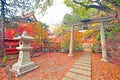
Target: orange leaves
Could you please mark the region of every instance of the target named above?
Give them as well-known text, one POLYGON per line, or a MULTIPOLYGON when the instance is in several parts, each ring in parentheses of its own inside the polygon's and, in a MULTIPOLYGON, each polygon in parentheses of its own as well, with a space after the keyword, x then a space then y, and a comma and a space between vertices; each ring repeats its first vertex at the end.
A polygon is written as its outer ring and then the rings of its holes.
POLYGON ((20 34, 22 34, 23 31, 27 31, 29 35, 34 37, 36 40, 36 42, 41 43, 42 41, 40 40, 43 40, 46 36, 47 38, 47 32, 44 32, 46 31, 42 28, 42 24, 38 22, 33 22, 35 23, 19 23, 18 32, 20 34))
POLYGON ((17 32, 17 30, 15 29, 6 28, 6 32, 5 36, 11 38, 15 37, 15 35, 17 32))
POLYGON ((33 35, 36 40, 37 43, 40 44, 42 43, 43 39, 48 37, 48 32, 46 31, 42 28, 42 24, 38 22, 34 24, 33 27, 33 35))
POLYGON ((22 34, 23 31, 27 31, 30 36, 32 36, 33 32, 32 25, 32 23, 19 23, 18 26, 19 26, 18 29, 18 33, 21 34, 22 34))
POLYGON ((114 24, 120 22, 116 19, 114 20, 113 20, 108 23, 109 25, 114 24))
MULTIPOLYGON (((74 47, 76 48, 80 48, 82 44, 82 40, 83 36, 80 32, 79 33, 77 29, 75 32, 74 30, 74 47)), ((63 40, 61 45, 67 49, 69 49, 70 41, 70 36, 71 32, 70 31, 68 32, 63 36, 63 40)))
MULTIPOLYGON (((72 58, 67 56, 69 55, 67 53, 63 54, 57 53, 50 53, 42 54, 39 56, 34 58, 30 58, 33 59, 31 60, 35 62, 38 67, 38 68, 25 74, 26 75, 23 75, 18 78, 15 76, 13 76, 12 80, 61 80, 62 78, 65 74, 72 66, 75 62, 81 55, 83 53, 79 52, 80 53, 75 52, 74 55, 74 57, 72 58)), ((1 67, 0 70, 1 75, 0 76, 0 80, 8 80, 7 77, 8 79, 7 75, 8 76, 5 72, 5 67, 1 67)), ((11 65, 15 63, 17 59, 13 59, 15 60, 9 60, 7 63, 7 65, 11 65)))
POLYGON ((119 62, 118 61, 114 61, 114 59, 109 60, 109 62, 108 63, 104 62, 101 61, 100 58, 101 60, 101 55, 96 53, 92 54, 92 80, 119 80, 120 76, 119 78, 120 70, 120 65, 118 64, 119 62))
POLYGON ((74 47, 76 48, 80 48, 82 45, 82 40, 83 38, 82 33, 78 32, 79 31, 74 31, 74 47))

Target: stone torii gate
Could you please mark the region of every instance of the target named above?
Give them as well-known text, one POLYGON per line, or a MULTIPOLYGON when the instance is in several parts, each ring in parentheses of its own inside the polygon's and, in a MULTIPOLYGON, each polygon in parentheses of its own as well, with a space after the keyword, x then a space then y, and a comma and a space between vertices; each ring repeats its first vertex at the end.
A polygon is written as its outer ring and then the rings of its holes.
MULTIPOLYGON (((108 17, 103 17, 91 20, 90 19, 87 23, 86 21, 86 24, 96 23, 94 22, 99 22, 100 23, 100 27, 101 41, 102 55, 102 57, 101 61, 108 62, 107 57, 106 45, 105 40, 104 26, 104 22, 107 21, 113 20, 115 19, 110 17, 106 16, 108 17)), ((73 56, 73 50, 74 36, 74 26, 76 26, 82 24, 82 22, 77 22, 79 23, 72 23, 68 25, 71 26, 71 31, 70 44, 69 55, 67 56, 73 56)))

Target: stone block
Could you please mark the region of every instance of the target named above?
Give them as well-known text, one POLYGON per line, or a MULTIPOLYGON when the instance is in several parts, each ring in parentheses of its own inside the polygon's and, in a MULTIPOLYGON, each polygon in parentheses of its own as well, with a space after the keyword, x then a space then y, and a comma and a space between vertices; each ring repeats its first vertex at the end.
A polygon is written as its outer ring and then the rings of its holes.
POLYGON ((72 67, 77 68, 78 68, 91 71, 91 67, 84 66, 80 65, 75 65, 72 67))
POLYGON ((70 71, 75 73, 84 75, 89 76, 91 76, 91 71, 88 71, 80 69, 75 68, 71 68, 70 71))
POLYGON ((63 77, 62 80, 72 80, 72 79, 65 77, 63 77))
POLYGON ((67 74, 65 76, 69 78, 76 79, 77 79, 78 74, 70 72, 67 72, 67 74))
POLYGON ((80 75, 79 75, 76 80, 91 80, 91 77, 80 75))

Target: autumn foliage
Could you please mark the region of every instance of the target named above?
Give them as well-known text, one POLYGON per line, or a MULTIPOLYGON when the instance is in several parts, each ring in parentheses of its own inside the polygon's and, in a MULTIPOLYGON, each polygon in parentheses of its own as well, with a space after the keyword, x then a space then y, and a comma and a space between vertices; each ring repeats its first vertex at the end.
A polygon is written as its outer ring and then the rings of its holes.
MULTIPOLYGON (((79 32, 77 30, 75 31, 74 32, 74 49, 77 48, 81 48, 82 46, 82 41, 83 35, 79 32)), ((71 32, 67 31, 69 32, 65 32, 67 33, 63 36, 63 40, 61 44, 62 48, 64 48, 68 50, 70 45, 70 36, 71 32)))
POLYGON ((6 37, 13 38, 13 37, 21 35, 23 32, 23 31, 27 31, 29 33, 27 34, 35 38, 36 42, 41 43, 40 41, 41 41, 46 37, 48 37, 48 33, 42 28, 42 23, 38 22, 25 23, 19 22, 18 25, 17 29, 12 28, 8 28, 7 26, 6 31, 6 37))

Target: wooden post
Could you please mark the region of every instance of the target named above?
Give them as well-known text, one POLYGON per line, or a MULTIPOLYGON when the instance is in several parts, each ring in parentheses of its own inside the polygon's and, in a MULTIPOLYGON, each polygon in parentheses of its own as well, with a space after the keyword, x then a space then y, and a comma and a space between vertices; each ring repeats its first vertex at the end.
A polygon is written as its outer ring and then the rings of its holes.
POLYGON ((72 57, 73 55, 73 49, 74 37, 74 26, 71 26, 71 33, 70 40, 70 44, 69 55, 67 55, 72 57))
POLYGON ((101 61, 108 62, 107 58, 107 54, 105 41, 105 35, 103 22, 100 22, 101 26, 100 27, 101 41, 102 54, 102 58, 101 61))

